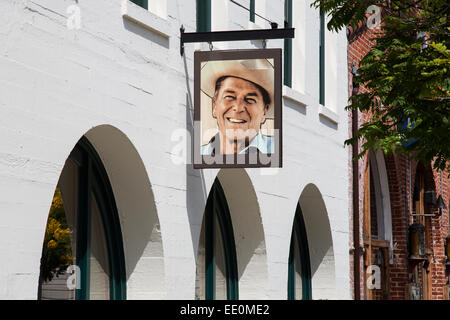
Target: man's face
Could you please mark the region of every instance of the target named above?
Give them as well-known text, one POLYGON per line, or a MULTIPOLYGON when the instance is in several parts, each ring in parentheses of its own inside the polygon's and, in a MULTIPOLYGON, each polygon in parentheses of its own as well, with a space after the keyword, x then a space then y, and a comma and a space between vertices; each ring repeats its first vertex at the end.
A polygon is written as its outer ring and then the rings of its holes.
POLYGON ((231 77, 227 77, 223 82, 213 101, 213 117, 217 119, 218 127, 223 137, 226 133, 228 138, 239 140, 248 138, 250 140, 259 132, 261 124, 265 121, 265 116, 267 112, 267 108, 264 104, 262 95, 259 89, 251 82, 239 78, 231 77))

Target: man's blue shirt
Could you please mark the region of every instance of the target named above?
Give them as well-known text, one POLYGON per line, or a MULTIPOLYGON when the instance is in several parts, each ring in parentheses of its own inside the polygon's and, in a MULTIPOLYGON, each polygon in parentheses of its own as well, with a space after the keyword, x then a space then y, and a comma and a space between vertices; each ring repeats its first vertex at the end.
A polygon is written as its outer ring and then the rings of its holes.
MULTIPOLYGON (((247 154, 253 150, 261 153, 268 154, 274 154, 274 145, 273 140, 274 140, 272 136, 265 136, 259 131, 257 135, 250 141, 249 145, 244 148, 239 154, 247 154)), ((219 132, 211 140, 208 144, 201 146, 201 155, 214 155, 215 149, 220 150, 220 143, 219 132)))

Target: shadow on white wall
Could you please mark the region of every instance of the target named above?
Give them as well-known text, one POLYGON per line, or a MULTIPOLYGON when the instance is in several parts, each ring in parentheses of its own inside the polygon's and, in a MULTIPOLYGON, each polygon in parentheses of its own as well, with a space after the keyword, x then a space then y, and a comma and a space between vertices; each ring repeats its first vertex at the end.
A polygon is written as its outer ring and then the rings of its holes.
POLYGON ((312 284, 312 299, 316 300, 323 299, 336 299, 336 289, 335 262, 331 230, 327 211, 320 190, 313 184, 308 184, 303 190, 299 200, 303 215, 308 241, 310 257, 312 284))
POLYGON ((85 135, 96 149, 103 163, 109 177, 115 198, 121 224, 124 247, 127 283, 127 299, 164 299, 166 295, 164 265, 164 256, 160 226, 151 185, 146 169, 136 149, 124 133, 110 125, 101 125, 89 130, 85 135))

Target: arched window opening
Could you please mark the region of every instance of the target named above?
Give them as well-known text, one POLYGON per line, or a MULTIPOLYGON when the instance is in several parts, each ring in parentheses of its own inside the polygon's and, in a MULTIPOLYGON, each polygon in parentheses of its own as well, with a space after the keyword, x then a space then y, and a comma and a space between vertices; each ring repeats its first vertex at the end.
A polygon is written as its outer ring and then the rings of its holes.
POLYGON ((373 300, 390 299, 390 290, 389 286, 391 257, 390 252, 392 249, 392 219, 390 209, 389 191, 384 156, 381 150, 376 152, 369 150, 364 176, 364 227, 363 235, 365 250, 364 260, 365 274, 368 280, 364 282, 365 286, 365 297, 369 300, 373 300), (381 278, 379 282, 374 281, 373 274, 376 270, 380 271, 381 278))
POLYGON ((196 299, 217 300, 238 300, 238 280, 237 263, 234 236, 231 217, 225 195, 218 179, 216 178, 207 201, 200 238, 197 261, 197 274, 196 299))
POLYGON ((425 166, 418 162, 415 174, 414 185, 410 186, 412 194, 412 202, 411 206, 413 217, 410 227, 410 233, 413 227, 424 230, 418 241, 417 248, 413 248, 410 242, 409 277, 418 290, 416 295, 412 298, 417 299, 430 300, 433 298, 432 289, 432 279, 433 265, 430 258, 432 250, 432 216, 435 212, 436 193, 433 174, 430 165, 425 166))
POLYGON ((382 183, 384 182, 380 171, 383 169, 384 163, 379 163, 379 158, 384 159, 384 156, 378 152, 376 153, 372 150, 369 151, 369 172, 370 176, 368 182, 370 185, 369 191, 370 201, 370 234, 373 239, 385 240, 389 241, 391 237, 388 234, 386 224, 388 223, 386 215, 390 215, 390 212, 385 208, 383 203, 387 190, 383 192, 382 183))
MULTIPOLYGON (((75 298, 75 290, 66 287, 67 277, 66 271, 69 266, 74 264, 75 246, 72 245, 72 240, 71 229, 69 226, 68 217, 66 217, 66 206, 63 201, 60 189, 57 187, 54 194, 47 222, 41 259, 41 266, 39 282, 40 288, 38 295, 39 299, 49 299, 59 297, 60 299, 71 300, 75 298), (43 292, 41 284, 51 283, 52 285, 45 286, 43 292), (59 296, 55 296, 59 291, 59 296)), ((69 224, 72 225, 72 220, 69 224)))
POLYGON ((297 205, 292 231, 291 242, 290 247, 288 269, 288 300, 312 300, 311 270, 309 251, 306 230, 302 212, 301 209, 300 204, 297 205))
POLYGON ((44 242, 38 292, 38 299, 126 299, 126 286, 125 265, 121 229, 114 197, 107 173, 98 154, 87 138, 83 137, 76 145, 66 162, 60 177, 50 211, 44 242), (53 259, 59 259, 61 263, 55 264, 53 259))
POLYGON ((370 207, 371 229, 371 237, 374 238, 379 238, 378 225, 378 218, 376 198, 377 195, 375 191, 374 178, 373 168, 371 165, 370 170, 370 207))

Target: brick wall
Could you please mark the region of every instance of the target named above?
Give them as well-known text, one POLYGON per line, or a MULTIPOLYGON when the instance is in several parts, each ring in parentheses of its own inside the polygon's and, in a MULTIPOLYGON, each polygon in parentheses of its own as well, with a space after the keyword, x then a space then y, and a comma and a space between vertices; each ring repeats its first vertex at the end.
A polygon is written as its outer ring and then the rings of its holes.
MULTIPOLYGON (((394 300, 407 299, 408 282, 412 279, 414 268, 420 271, 418 277, 422 285, 424 281, 422 271, 425 261, 413 262, 408 258, 408 226, 414 221, 410 214, 416 172, 418 165, 414 160, 410 160, 406 155, 385 155, 385 162, 388 179, 392 221, 392 239, 393 247, 389 279, 382 278, 381 283, 389 282, 389 297, 394 300)), ((428 219, 426 234, 428 238, 429 265, 427 270, 431 276, 431 299, 436 300, 444 299, 450 268, 446 266, 445 247, 445 242, 449 229, 448 208, 443 210, 442 217, 432 217, 428 219)), ((349 42, 348 47, 349 96, 352 92, 352 82, 351 67, 352 63, 357 67, 363 57, 367 54, 374 42, 371 39, 374 33, 362 25, 354 30, 350 30, 348 37, 349 42)), ((435 190, 436 198, 441 192, 441 172, 432 169, 432 164, 424 164, 425 190, 435 190)), ((359 196, 360 243, 362 243, 363 220, 364 178, 363 170, 367 157, 359 162, 360 170, 358 179, 360 187, 359 196)), ((442 195, 447 208, 449 205, 450 181, 448 177, 448 172, 443 172, 442 183, 442 195)), ((360 288, 361 299, 365 299, 365 291, 364 264, 361 258, 360 269, 360 288)), ((354 276, 353 271, 354 253, 350 257, 350 265, 353 293, 354 295, 354 276)), ((370 118, 370 114, 359 114, 359 125, 370 118)), ((381 299, 382 295, 377 290, 373 295, 373 299, 381 299)), ((425 208, 426 213, 438 212, 433 208, 429 206, 425 208)), ((353 231, 353 210, 351 210, 351 227, 353 231)), ((351 112, 349 112, 349 124, 351 124, 351 112)), ((349 245, 353 247, 353 235, 349 245)), ((365 88, 361 87, 359 92, 364 92, 365 88)), ((349 190, 351 196, 354 190, 349 190)), ((377 220, 372 219, 373 223, 377 220)))

